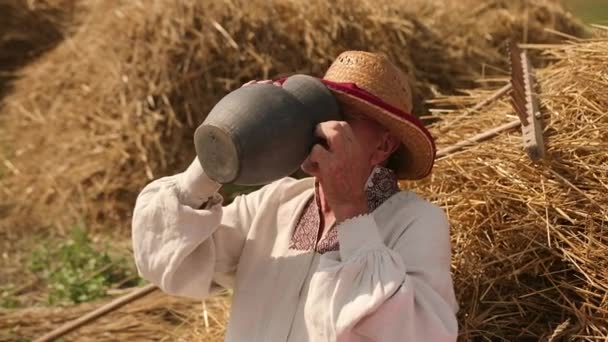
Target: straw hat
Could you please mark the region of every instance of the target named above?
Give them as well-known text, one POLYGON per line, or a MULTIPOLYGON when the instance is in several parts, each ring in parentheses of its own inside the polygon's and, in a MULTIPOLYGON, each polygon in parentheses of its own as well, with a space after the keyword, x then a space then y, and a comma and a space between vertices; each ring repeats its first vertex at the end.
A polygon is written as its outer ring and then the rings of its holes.
POLYGON ((339 55, 327 71, 322 80, 334 94, 344 109, 367 115, 385 127, 393 134, 401 140, 402 144, 396 152, 397 170, 397 176, 401 179, 421 179, 429 174, 433 165, 436 151, 434 141, 429 132, 418 118, 411 114, 412 108, 412 98, 411 89, 405 75, 383 55, 358 51, 348 51, 339 55))

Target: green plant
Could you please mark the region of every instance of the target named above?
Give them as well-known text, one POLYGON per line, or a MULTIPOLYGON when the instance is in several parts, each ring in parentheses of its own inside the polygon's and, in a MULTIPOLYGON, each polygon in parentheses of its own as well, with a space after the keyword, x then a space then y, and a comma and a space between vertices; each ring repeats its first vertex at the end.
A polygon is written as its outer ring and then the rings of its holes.
POLYGON ((3 308, 15 308, 19 307, 21 303, 20 302, 13 294, 14 287, 12 285, 7 287, 0 289, 0 307, 3 308))
POLYGON ((133 286, 138 284, 141 280, 137 277, 134 266, 124 258, 112 258, 105 247, 102 251, 96 249, 94 244, 82 228, 74 228, 69 238, 54 248, 44 245, 33 252, 30 261, 30 270, 36 274, 44 280, 49 290, 48 301, 50 305, 79 303, 96 299, 105 296, 109 288, 116 287, 133 286))

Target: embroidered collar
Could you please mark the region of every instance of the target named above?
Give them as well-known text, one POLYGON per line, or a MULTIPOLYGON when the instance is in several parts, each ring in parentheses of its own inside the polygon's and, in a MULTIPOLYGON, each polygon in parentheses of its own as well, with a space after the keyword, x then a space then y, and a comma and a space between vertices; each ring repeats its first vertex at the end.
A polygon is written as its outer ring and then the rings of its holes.
POLYGON ((398 184, 398 179, 394 172, 387 168, 378 166, 374 168, 367 181, 365 190, 367 198, 370 213, 376 209, 389 198, 400 191, 398 184))
MULTIPOLYGON (((321 240, 319 234, 322 216, 319 200, 317 183, 315 186, 315 194, 306 205, 296 225, 290 245, 290 249, 303 250, 314 250, 316 245, 316 252, 323 253, 330 251, 335 251, 339 249, 339 245, 337 237, 337 230, 332 227, 325 227, 329 230, 321 240)), ((365 191, 370 212, 374 211, 388 199, 399 191, 398 180, 393 171, 384 167, 376 166, 366 182, 365 191)))

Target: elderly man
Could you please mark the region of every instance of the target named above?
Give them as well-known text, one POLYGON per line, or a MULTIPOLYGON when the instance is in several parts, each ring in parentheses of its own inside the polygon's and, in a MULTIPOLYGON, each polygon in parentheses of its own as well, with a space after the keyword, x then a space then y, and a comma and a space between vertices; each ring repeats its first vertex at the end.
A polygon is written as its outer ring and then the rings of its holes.
POLYGON ((226 333, 226 341, 455 341, 457 336, 456 303, 450 271, 450 246, 448 221, 442 210, 411 192, 398 190, 398 179, 420 179, 429 174, 434 161, 435 147, 430 134, 411 113, 412 107, 411 92, 406 76, 383 55, 354 51, 342 53, 328 70, 323 81, 338 99, 345 120, 320 123, 314 132, 326 142, 315 146, 301 168, 312 177, 299 180, 284 178, 250 194, 239 197, 223 208, 218 183, 208 178, 196 159, 184 173, 159 179, 146 186, 138 198, 133 216, 133 239, 135 258, 140 274, 170 294, 198 298, 206 298, 217 287, 234 288, 230 321, 226 333))

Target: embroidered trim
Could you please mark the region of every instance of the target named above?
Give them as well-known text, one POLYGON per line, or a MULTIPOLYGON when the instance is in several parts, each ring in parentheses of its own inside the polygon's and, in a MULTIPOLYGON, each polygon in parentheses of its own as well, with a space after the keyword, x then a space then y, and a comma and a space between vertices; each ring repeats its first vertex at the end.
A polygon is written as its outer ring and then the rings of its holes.
POLYGON ((388 199, 400 191, 397 177, 391 169, 377 166, 371 173, 366 184, 366 190, 365 190, 370 211, 371 213, 388 199))
POLYGON ((318 208, 314 196, 313 196, 306 205, 296 225, 296 227, 290 243, 290 249, 301 250, 311 250, 314 248, 320 226, 320 216, 318 212, 318 208))
MULTIPOLYGON (((319 232, 321 224, 321 216, 317 184, 315 184, 315 194, 306 205, 296 225, 290 244, 290 249, 309 251, 315 250, 316 244, 316 251, 322 254, 327 252, 339 250, 339 244, 337 230, 337 225, 324 228, 329 230, 323 238, 319 237, 319 232)), ((398 180, 394 172, 387 168, 377 166, 372 172, 366 183, 366 188, 365 190, 370 211, 371 213, 395 194, 399 192, 398 180)))
POLYGON ((327 234, 324 238, 320 240, 317 246, 317 252, 321 254, 332 251, 339 251, 339 244, 336 224, 330 228, 327 234))

